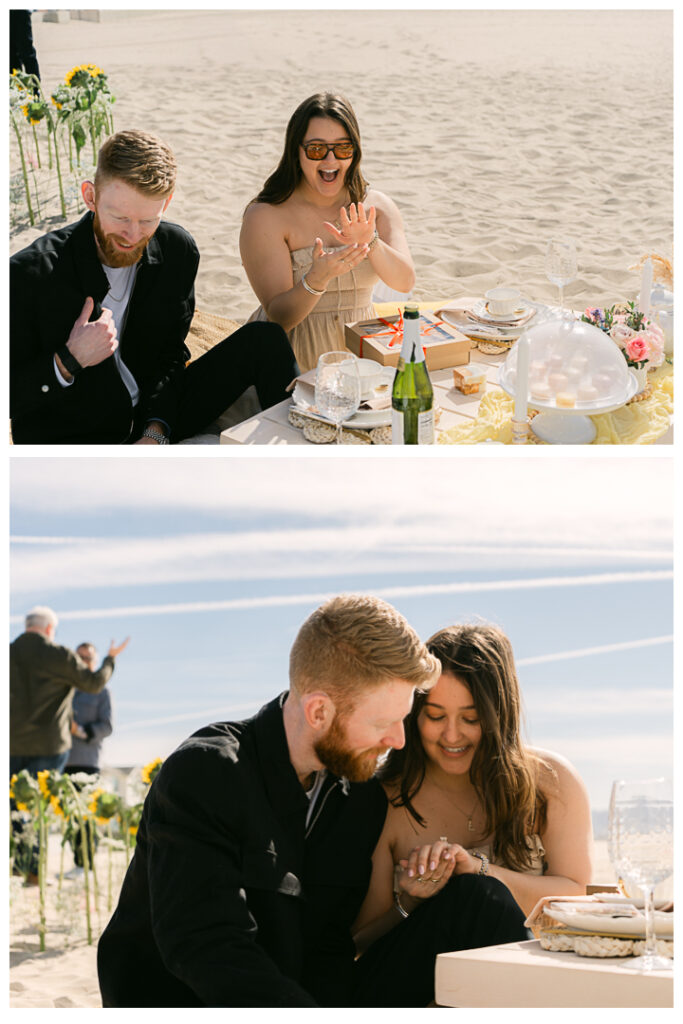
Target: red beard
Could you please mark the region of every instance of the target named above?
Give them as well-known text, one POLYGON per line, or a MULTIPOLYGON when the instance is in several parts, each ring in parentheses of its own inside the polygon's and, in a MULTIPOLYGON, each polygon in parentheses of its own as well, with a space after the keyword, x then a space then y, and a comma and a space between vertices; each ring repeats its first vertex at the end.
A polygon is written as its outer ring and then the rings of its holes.
POLYGON ((372 748, 359 752, 348 749, 348 742, 338 714, 334 720, 327 734, 314 745, 316 755, 322 764, 333 774, 340 777, 345 777, 352 782, 364 782, 369 780, 376 771, 379 757, 387 752, 389 748, 383 747, 372 748))
POLYGON ((115 247, 114 242, 126 244, 125 240, 113 234, 106 235, 103 231, 97 212, 94 215, 93 227, 102 259, 105 265, 115 268, 129 266, 138 262, 149 242, 151 236, 147 236, 132 248, 124 252, 115 247))

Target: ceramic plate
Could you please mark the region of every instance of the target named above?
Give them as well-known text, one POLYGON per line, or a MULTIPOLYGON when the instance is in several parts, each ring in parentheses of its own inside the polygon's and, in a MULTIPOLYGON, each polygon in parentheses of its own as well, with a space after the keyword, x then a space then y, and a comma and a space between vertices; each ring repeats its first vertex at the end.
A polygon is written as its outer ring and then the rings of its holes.
MULTIPOLYGON (((359 410, 350 418, 343 422, 343 426, 367 429, 391 424, 391 407, 379 410, 359 410)), ((302 395, 297 384, 292 395, 293 404, 308 415, 322 422, 331 423, 329 419, 319 414, 302 395)), ((391 372, 390 380, 393 381, 394 369, 387 366, 386 370, 391 372)))
POLYGON ((511 314, 494 314, 489 310, 486 300, 482 298, 478 300, 473 304, 472 309, 473 313, 492 322, 501 321, 510 321, 522 319, 537 307, 523 299, 518 308, 511 314))

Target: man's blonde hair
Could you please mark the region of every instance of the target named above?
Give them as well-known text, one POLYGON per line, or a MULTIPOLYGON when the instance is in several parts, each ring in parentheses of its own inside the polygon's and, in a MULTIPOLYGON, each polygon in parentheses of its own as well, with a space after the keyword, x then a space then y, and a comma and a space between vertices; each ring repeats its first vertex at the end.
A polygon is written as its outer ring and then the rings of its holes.
POLYGON ((177 166, 172 150, 159 138, 140 130, 128 130, 115 133, 107 139, 99 150, 95 180, 96 190, 110 180, 115 179, 121 180, 150 198, 167 199, 172 193, 176 184, 177 166))
POLYGON ((290 652, 290 687, 299 696, 318 690, 324 691, 338 704, 343 703, 345 712, 351 711, 360 697, 387 681, 399 678, 421 690, 431 688, 441 673, 440 662, 430 653, 407 621, 389 604, 373 596, 341 595, 328 601, 313 612, 300 629, 290 652))

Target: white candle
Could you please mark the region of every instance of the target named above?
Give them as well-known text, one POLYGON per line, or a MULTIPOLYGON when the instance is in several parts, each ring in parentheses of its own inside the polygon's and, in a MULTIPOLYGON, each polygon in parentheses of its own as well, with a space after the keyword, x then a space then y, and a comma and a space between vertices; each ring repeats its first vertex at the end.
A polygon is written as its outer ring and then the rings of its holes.
POLYGON ((653 279, 653 267, 651 259, 647 258, 643 266, 640 295, 639 306, 640 311, 647 317, 649 315, 650 303, 650 297, 653 279))
POLYGON ((528 378, 529 370, 530 346, 528 337, 524 335, 516 342, 517 352, 516 380, 514 418, 518 421, 525 421, 527 417, 528 378))

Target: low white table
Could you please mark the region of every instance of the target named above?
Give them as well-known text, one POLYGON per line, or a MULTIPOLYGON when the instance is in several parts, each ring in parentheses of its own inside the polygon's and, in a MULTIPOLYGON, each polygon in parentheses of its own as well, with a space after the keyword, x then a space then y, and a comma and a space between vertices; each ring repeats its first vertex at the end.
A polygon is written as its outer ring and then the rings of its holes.
MULTIPOLYGON (((288 414, 292 405, 291 400, 286 400, 222 432, 220 439, 221 444, 246 445, 260 444, 283 445, 309 445, 301 430, 288 423, 288 414)), ((430 371, 430 379, 434 388, 435 402, 441 409, 437 432, 451 429, 476 418, 480 400, 485 392, 469 395, 463 394, 454 388, 453 368, 430 371)), ((475 349, 472 353, 472 362, 488 366, 486 390, 502 391, 497 383, 498 369, 506 357, 506 352, 495 356, 487 355, 475 349)), ((316 370, 312 370, 306 375, 314 383, 316 370)))
POLYGON ((435 997, 436 1005, 468 1008, 501 1007, 673 1007, 673 971, 660 971, 645 975, 627 968, 623 958, 590 958, 544 950, 536 940, 442 954, 437 957, 435 997))

